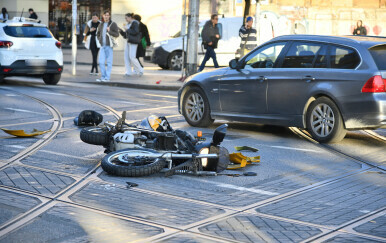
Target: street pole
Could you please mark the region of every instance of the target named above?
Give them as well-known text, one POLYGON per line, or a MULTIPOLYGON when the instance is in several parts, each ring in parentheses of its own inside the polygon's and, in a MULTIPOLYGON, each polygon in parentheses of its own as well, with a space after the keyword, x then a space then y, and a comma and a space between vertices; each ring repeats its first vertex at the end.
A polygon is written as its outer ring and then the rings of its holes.
POLYGON ((76 64, 77 46, 77 39, 76 30, 77 12, 77 0, 72 0, 72 75, 76 76, 76 64))
POLYGON ((184 5, 184 13, 182 17, 181 29, 182 45, 182 59, 181 74, 181 78, 178 80, 180 81, 184 81, 185 67, 185 46, 186 28, 186 0, 185 0, 184 5))
POLYGON ((260 7, 261 5, 259 0, 256 0, 256 4, 255 19, 255 27, 257 31, 257 42, 259 46, 260 44, 260 15, 261 9, 260 7))
POLYGON ((188 29, 188 37, 187 58, 187 76, 193 75, 193 74, 197 72, 197 61, 198 43, 199 21, 199 0, 190 0, 189 3, 188 29))

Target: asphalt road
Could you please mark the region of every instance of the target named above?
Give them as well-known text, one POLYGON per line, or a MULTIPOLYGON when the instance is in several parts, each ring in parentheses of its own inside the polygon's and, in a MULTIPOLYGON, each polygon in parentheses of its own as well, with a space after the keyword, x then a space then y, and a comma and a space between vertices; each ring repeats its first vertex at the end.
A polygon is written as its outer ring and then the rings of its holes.
POLYGON ((173 127, 196 133, 200 129, 208 139, 215 128, 227 121, 216 121, 212 127, 201 129, 190 127, 177 111, 176 92, 120 88, 85 83, 61 82, 56 86, 48 86, 39 81, 21 78, 0 86, 0 127, 9 129, 40 130, 52 129, 49 133, 35 138, 15 138, 0 131, 0 242, 212 242, 386 242, 386 150, 386 129, 379 129, 372 132, 363 131, 349 132, 341 143, 325 146, 309 140, 306 133, 298 129, 240 123, 230 123, 228 133, 223 144, 230 152, 235 152, 234 146, 247 145, 260 149, 257 153, 245 152, 248 156, 261 155, 261 163, 237 170, 225 171, 216 176, 200 177, 177 175, 165 178, 162 173, 142 178, 125 178, 108 175, 100 167, 100 160, 104 155, 102 147, 83 143, 79 137, 80 128, 73 125, 73 118, 83 110, 95 110, 104 115, 104 121, 115 121, 114 112, 127 111, 129 121, 136 122, 151 114, 167 116, 173 127), (126 182, 138 183, 138 187, 127 189, 126 182), (243 172, 256 172, 258 176, 243 176, 243 172))

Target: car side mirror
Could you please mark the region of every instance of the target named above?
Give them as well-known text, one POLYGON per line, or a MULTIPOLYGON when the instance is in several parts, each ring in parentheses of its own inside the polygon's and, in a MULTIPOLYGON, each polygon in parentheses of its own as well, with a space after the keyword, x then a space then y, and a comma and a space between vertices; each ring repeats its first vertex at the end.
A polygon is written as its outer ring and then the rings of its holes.
POLYGON ((236 59, 232 59, 229 63, 229 67, 232 69, 237 69, 238 65, 238 61, 236 59))

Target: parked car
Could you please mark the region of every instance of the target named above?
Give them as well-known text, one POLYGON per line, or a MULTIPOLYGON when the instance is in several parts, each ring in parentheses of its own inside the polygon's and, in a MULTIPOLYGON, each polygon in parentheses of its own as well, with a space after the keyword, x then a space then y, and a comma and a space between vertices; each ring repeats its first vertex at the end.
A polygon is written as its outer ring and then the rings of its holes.
POLYGON ((322 142, 337 142, 344 138, 347 130, 370 129, 375 129, 386 126, 386 38, 378 37, 295 35, 277 37, 256 48, 238 61, 234 60, 230 61, 230 67, 219 69, 190 76, 178 93, 178 99, 179 111, 191 126, 209 126, 216 118, 236 121, 242 121, 283 126, 306 128, 315 140, 322 142))
MULTIPOLYGON (((157 64, 164 69, 181 70, 183 60, 182 59, 182 49, 183 39, 179 31, 173 38, 158 42, 153 43, 147 50, 144 60, 150 62, 157 64)), ((239 17, 233 17, 229 18, 219 18, 218 28, 219 27, 221 39, 219 40, 218 47, 216 50, 217 60, 220 66, 227 66, 230 60, 234 58, 236 50, 239 48, 240 44, 239 30, 243 22, 243 18, 239 17)), ((202 40, 199 36, 198 47, 198 64, 200 64, 205 54, 205 49, 201 46, 202 40)), ((203 27, 207 20, 200 21, 199 28, 199 33, 201 33, 203 27)), ((206 65, 210 66, 213 65, 211 58, 206 65)), ((185 39, 185 46, 184 50, 186 51, 186 36, 185 39)))
POLYGON ((46 84, 54 85, 59 82, 63 68, 63 56, 60 42, 56 40, 46 26, 39 21, 22 17, 16 17, 9 21, 4 21, 0 22, 0 83, 8 76, 41 76, 46 84))

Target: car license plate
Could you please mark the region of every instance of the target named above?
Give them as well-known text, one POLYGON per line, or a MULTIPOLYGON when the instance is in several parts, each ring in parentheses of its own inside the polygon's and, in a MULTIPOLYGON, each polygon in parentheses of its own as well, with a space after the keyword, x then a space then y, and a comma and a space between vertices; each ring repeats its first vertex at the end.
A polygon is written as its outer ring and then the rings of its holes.
POLYGON ((46 66, 47 64, 47 60, 37 59, 28 59, 30 60, 25 60, 26 65, 29 66, 46 66))

